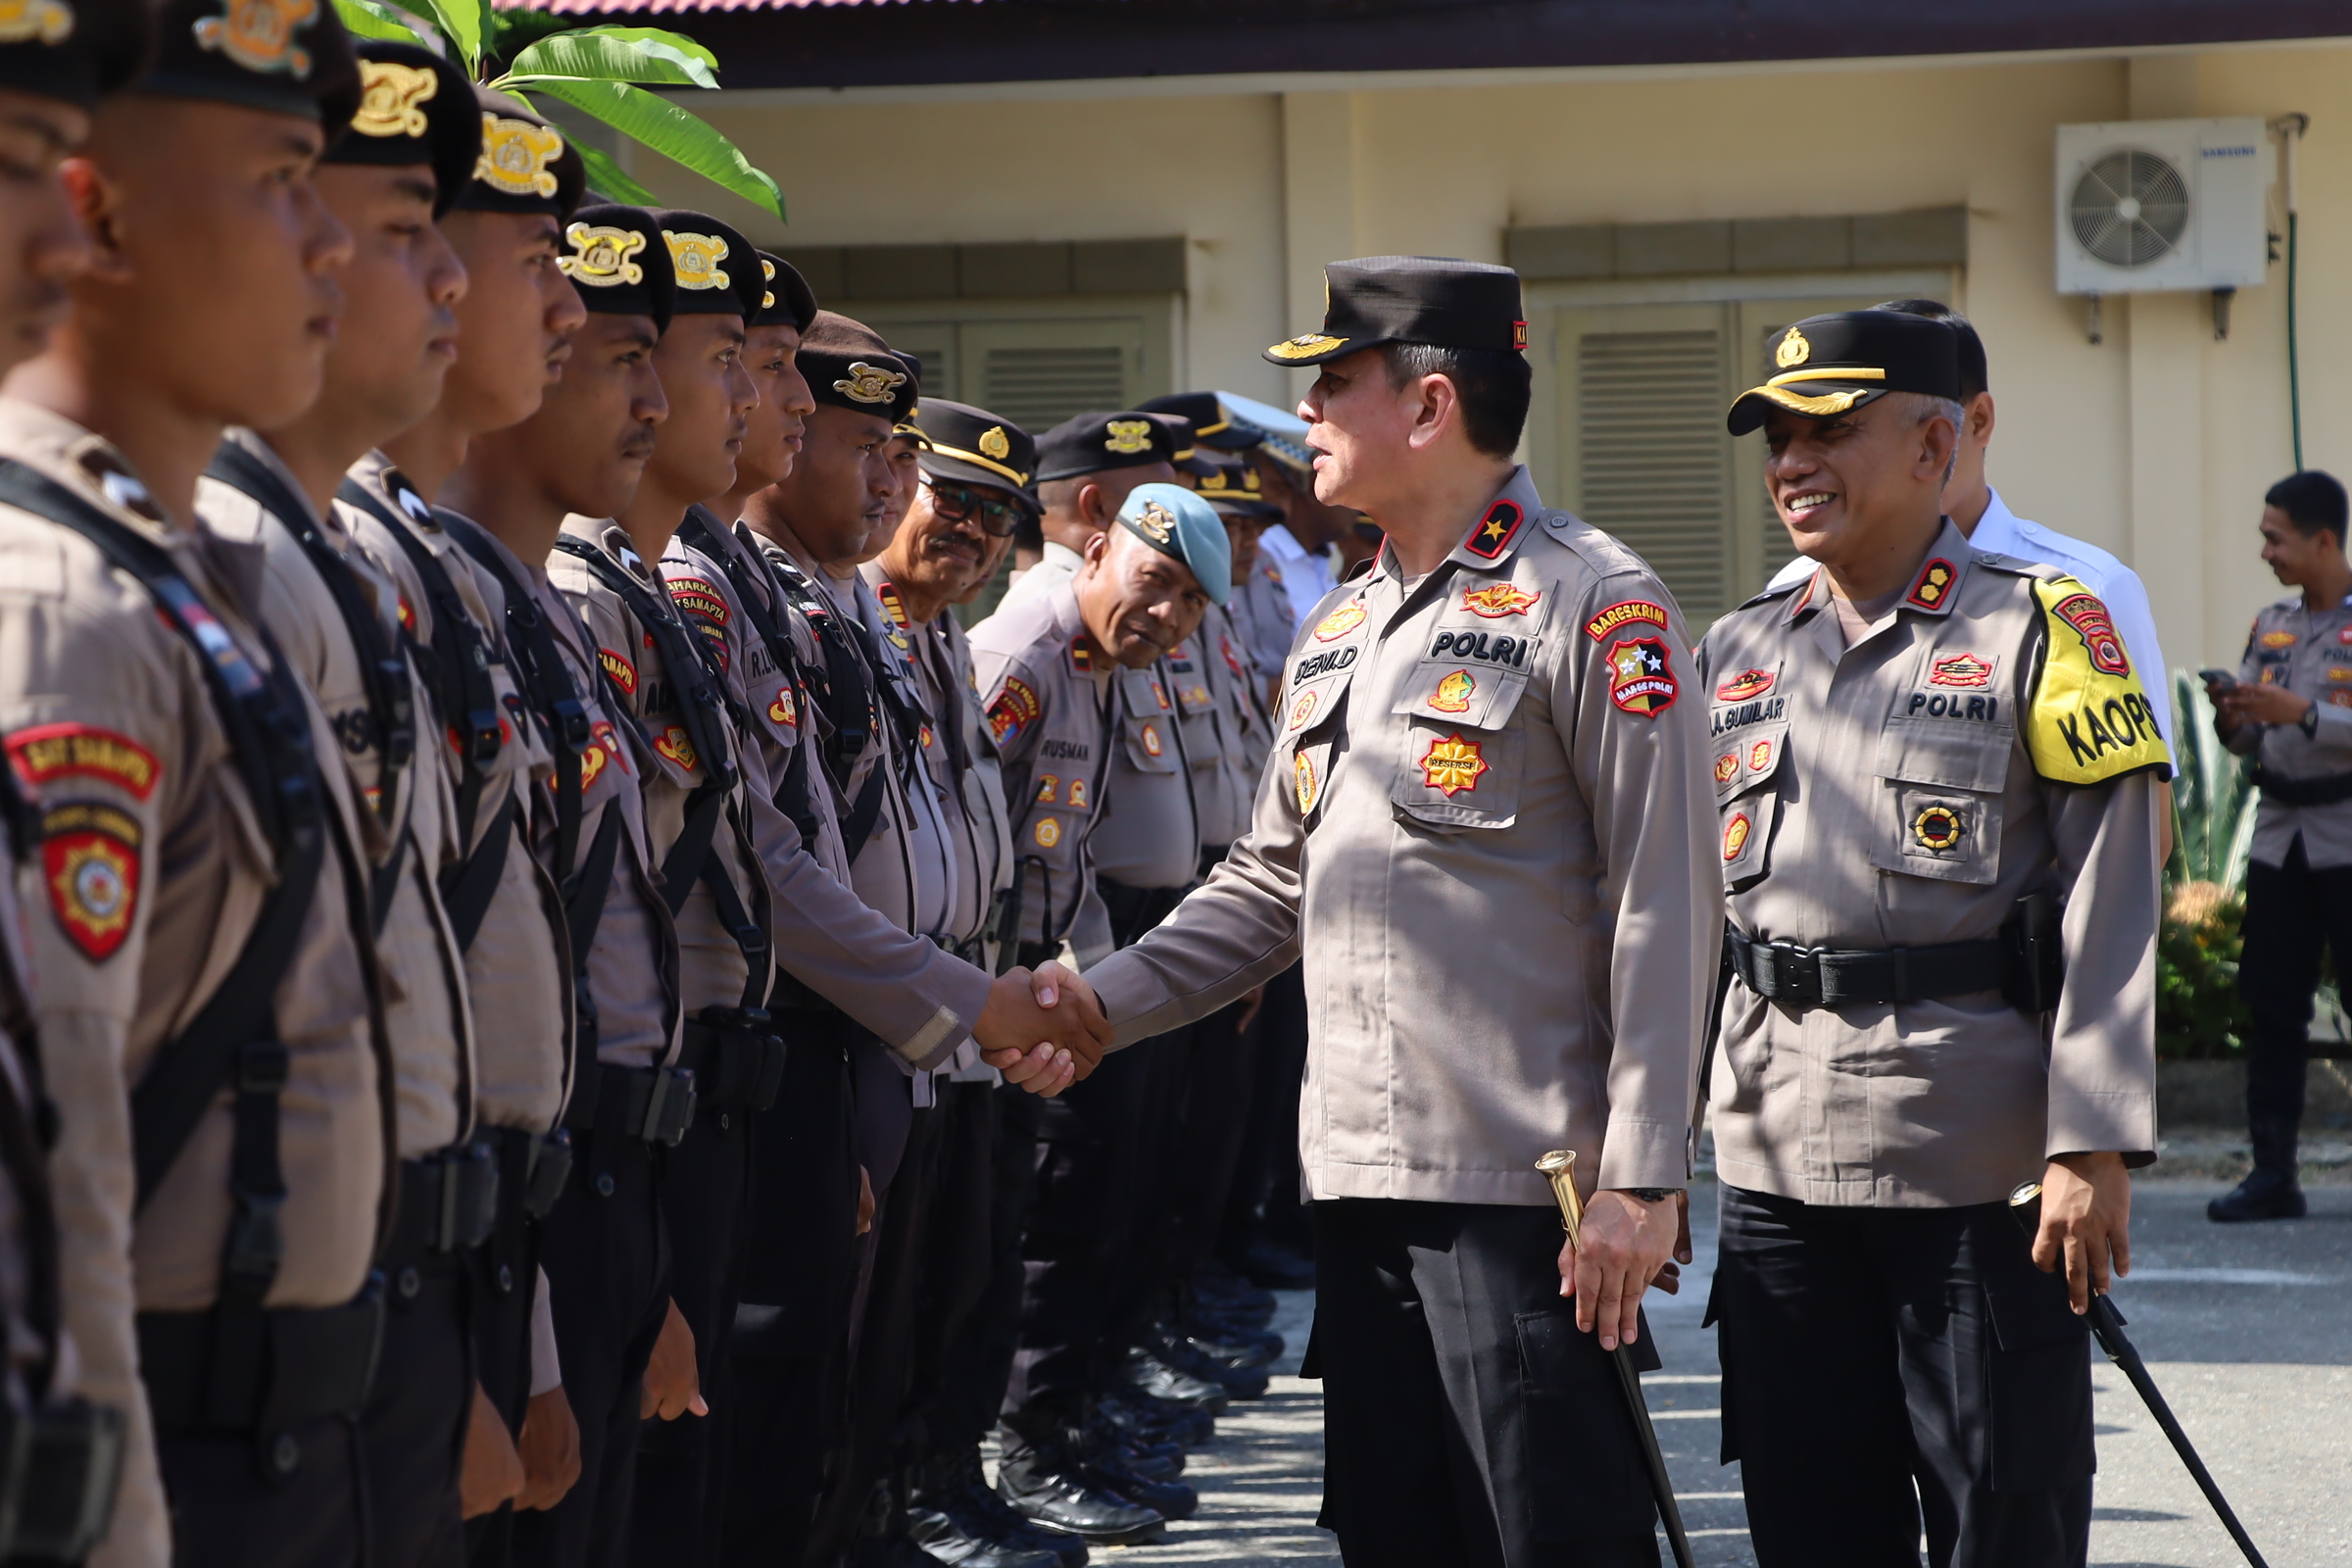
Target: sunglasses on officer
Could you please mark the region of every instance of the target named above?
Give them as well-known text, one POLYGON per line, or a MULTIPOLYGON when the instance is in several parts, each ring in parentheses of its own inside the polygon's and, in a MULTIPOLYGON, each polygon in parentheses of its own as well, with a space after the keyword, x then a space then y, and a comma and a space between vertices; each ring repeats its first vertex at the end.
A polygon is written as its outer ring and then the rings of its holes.
POLYGON ((947 521, 956 522, 977 519, 983 532, 993 538, 1010 538, 1024 510, 1012 501, 994 497, 960 484, 925 477, 924 484, 931 494, 934 512, 947 521))

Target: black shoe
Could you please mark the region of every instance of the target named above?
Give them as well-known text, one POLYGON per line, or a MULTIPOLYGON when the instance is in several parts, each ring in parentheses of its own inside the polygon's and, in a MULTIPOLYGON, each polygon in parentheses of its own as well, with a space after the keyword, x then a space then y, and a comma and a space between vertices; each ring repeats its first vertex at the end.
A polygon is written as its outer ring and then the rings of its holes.
POLYGON ((1163 1400, 1214 1415, 1225 1412, 1231 1392, 1221 1383, 1196 1376, 1175 1366, 1149 1349, 1140 1348, 1129 1350, 1119 1369, 1119 1377, 1130 1387, 1163 1400))
POLYGON ((1260 1366, 1236 1367, 1202 1350, 1188 1339, 1157 1330, 1149 1335, 1142 1348, 1153 1358, 1183 1374, 1225 1390, 1233 1398, 1251 1399, 1263 1396, 1270 1379, 1260 1366))
POLYGON ((2307 1201, 2292 1173, 2275 1166, 2254 1169, 2232 1192, 2208 1203, 2208 1219, 2219 1224, 2306 1217, 2307 1201))
POLYGON ((1223 1325, 1211 1319, 1191 1318, 1178 1323, 1169 1331, 1209 1360, 1235 1370, 1253 1370, 1270 1364, 1281 1357, 1286 1346, 1282 1336, 1269 1332, 1223 1325))
POLYGON ((1271 1319, 1280 1304, 1273 1293, 1254 1284, 1238 1272, 1219 1262, 1212 1262, 1196 1271, 1191 1284, 1194 1295, 1201 1307, 1224 1317, 1255 1327, 1261 1327, 1271 1319))
POLYGON ((1201 1446, 1214 1436, 1214 1418, 1203 1412, 1153 1397, 1139 1390, 1122 1386, 1101 1396, 1097 1407, 1099 1418, 1128 1436, 1151 1443, 1172 1442, 1185 1448, 1201 1446))
POLYGON ((976 1511, 956 1497, 937 1507, 927 1502, 911 1503, 906 1512, 906 1538, 935 1561, 953 1568, 1060 1568, 1062 1559, 1051 1549, 1024 1547, 994 1538, 976 1511))
POLYGON ((1311 1289, 1315 1281, 1313 1261, 1309 1255, 1270 1238, 1260 1238, 1250 1245, 1233 1262, 1250 1283, 1266 1290, 1291 1290, 1311 1289))
POLYGON ((1185 1466, 1185 1451, 1181 1446, 1172 1442, 1153 1442, 1124 1431, 1099 1412, 1088 1423, 1083 1434, 1082 1455, 1091 1461, 1102 1455, 1115 1455, 1120 1470, 1151 1481, 1171 1481, 1181 1475, 1185 1466))
POLYGON ((1148 1480, 1102 1462, 1089 1462, 1082 1468, 1084 1476, 1105 1491, 1117 1494, 1169 1520, 1190 1518, 1198 1510, 1198 1496, 1194 1489, 1180 1482, 1148 1480))
POLYGON ((1040 1529, 1100 1544, 1117 1545, 1149 1544, 1164 1535, 1165 1515, 1101 1487, 1082 1465, 1072 1462, 1060 1444, 1051 1443, 1028 1448, 1000 1462, 997 1491, 1004 1499, 1040 1529))
POLYGON ((1062 1568, 1087 1568, 1089 1553, 1083 1539, 1040 1530, 1002 1497, 987 1482, 978 1450, 975 1446, 935 1454, 926 1467, 921 1503, 940 1506, 959 1516, 991 1542, 1013 1548, 1054 1553, 1062 1568))

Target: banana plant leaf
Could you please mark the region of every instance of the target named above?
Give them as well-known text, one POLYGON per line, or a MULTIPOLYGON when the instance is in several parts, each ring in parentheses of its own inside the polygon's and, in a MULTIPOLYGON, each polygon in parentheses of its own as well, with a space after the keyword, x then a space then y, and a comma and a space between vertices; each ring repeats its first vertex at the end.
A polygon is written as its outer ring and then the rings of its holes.
POLYGON ((523 81, 542 76, 570 77, 611 81, 717 87, 716 77, 710 65, 702 57, 707 51, 691 53, 669 41, 676 35, 659 34, 657 29, 629 29, 655 35, 628 39, 582 29, 556 33, 526 46, 514 57, 507 80, 523 81))
POLYGON ((493 84, 507 90, 517 88, 553 97, 615 128, 643 145, 782 219, 785 215, 781 193, 774 180, 751 164, 730 140, 707 122, 664 98, 630 83, 564 75, 523 75, 515 73, 493 84))

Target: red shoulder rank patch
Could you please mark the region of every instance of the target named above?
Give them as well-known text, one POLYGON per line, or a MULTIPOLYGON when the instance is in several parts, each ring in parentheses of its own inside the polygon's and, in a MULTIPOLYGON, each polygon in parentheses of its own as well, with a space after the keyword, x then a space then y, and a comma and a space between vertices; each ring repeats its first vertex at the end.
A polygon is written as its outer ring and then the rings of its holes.
POLYGON ((1936 686, 1972 689, 1982 689, 1987 687, 1994 667, 1992 662, 1973 653, 1963 653, 1935 661, 1932 665, 1929 683, 1936 686))
POLYGON ((1000 746, 1007 745, 1042 714, 1042 707, 1033 690, 1017 677, 1007 677, 999 695, 986 710, 993 737, 1000 746))
POLYGON ((1759 697, 1770 691, 1777 679, 1777 672, 1758 668, 1749 668, 1731 677, 1717 688, 1715 695, 1718 701, 1739 702, 1759 697))
POLYGON ((53 807, 42 814, 42 850, 44 876, 53 911, 65 936, 93 962, 103 962, 121 949, 126 939, 139 895, 141 827, 128 813, 103 803, 74 802, 53 807))
POLYGON ((1228 637, 1220 633, 1220 650, 1223 658, 1233 675, 1238 679, 1248 679, 1246 671, 1228 637))
POLYGON ((90 777, 119 786, 142 804, 152 796, 162 776, 161 764, 151 751, 121 733, 90 725, 67 722, 29 727, 8 736, 6 746, 19 775, 28 784, 42 785, 61 777, 90 777))
POLYGON ((2119 677, 2129 675, 2131 667, 2123 644, 2106 607, 2095 595, 2085 592, 2068 596, 2052 607, 2053 612, 2082 638, 2092 665, 2103 673, 2119 677))
POLYGON ((1668 625, 1666 611, 1653 602, 1636 600, 1620 602, 1604 609, 1588 622, 1585 628, 1586 634, 1595 642, 1627 625, 1637 622, 1652 623, 1663 629, 1668 625))
POLYGON ((1671 707, 1679 693, 1679 685, 1671 669, 1670 651, 1663 639, 1646 637, 1615 643, 1606 658, 1611 671, 1609 698, 1621 710, 1651 717, 1671 707))
POLYGON ((876 583, 876 595, 882 607, 894 624, 902 630, 909 629, 911 623, 903 607, 901 599, 894 585, 886 580, 876 583))
POLYGON ((1152 692, 1159 709, 1164 711, 1170 710, 1171 703, 1163 683, 1155 676, 1151 683, 1152 692))
POLYGON ((416 617, 413 607, 404 594, 398 594, 397 599, 397 614, 399 623, 404 631, 414 634, 416 628, 416 617))
POLYGON ((1476 589, 1465 589, 1461 602, 1461 608, 1485 618, 1498 618, 1509 615, 1524 615, 1540 601, 1541 591, 1529 592, 1504 581, 1476 589))
POLYGON ((1526 515, 1517 503, 1500 498, 1493 504, 1464 543, 1463 548, 1467 553, 1484 560, 1496 560, 1505 552, 1524 524, 1526 515))
POLYGON ((624 695, 633 697, 637 690, 638 679, 635 665, 624 656, 612 650, 600 647, 598 651, 599 661, 607 674, 624 695))
POLYGON ((1947 600, 1952 583, 1956 580, 1957 570, 1951 563, 1940 558, 1933 558, 1925 564, 1903 603, 1929 610, 1939 610, 1947 600))
POLYGON ((1093 667, 1091 647, 1084 636, 1073 638, 1069 651, 1070 661, 1073 670, 1079 673, 1091 673, 1093 667))

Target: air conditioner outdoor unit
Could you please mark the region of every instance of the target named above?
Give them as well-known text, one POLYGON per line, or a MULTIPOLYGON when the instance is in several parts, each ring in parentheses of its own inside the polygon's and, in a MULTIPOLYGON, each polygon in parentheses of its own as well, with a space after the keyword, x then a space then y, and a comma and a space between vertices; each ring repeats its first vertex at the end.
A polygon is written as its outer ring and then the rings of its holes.
POLYGON ((2263 121, 2254 117, 2062 125, 2057 128, 2055 174, 2057 290, 2064 294, 2228 289, 2262 284, 2268 256, 2264 202, 2274 166, 2263 121))

